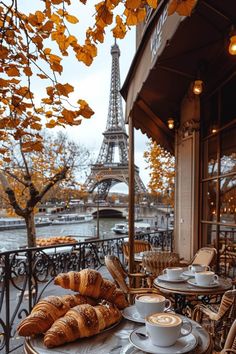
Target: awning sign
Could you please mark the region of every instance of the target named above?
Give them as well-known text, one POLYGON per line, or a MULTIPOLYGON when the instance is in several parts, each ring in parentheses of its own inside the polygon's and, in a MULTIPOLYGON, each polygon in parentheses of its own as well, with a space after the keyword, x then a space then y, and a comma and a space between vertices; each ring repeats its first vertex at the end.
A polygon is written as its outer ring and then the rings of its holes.
POLYGON ((162 41, 162 29, 167 19, 168 15, 168 5, 167 5, 161 15, 158 21, 153 33, 151 37, 151 46, 152 60, 156 55, 161 45, 162 41))
POLYGON ((176 13, 172 14, 173 15, 168 15, 168 8, 169 4, 167 4, 161 14, 155 26, 152 34, 150 39, 151 59, 152 63, 157 56, 159 56, 164 49, 166 45, 167 41, 169 41, 174 34, 178 27, 178 26, 183 19, 185 19, 185 16, 181 16, 176 13))

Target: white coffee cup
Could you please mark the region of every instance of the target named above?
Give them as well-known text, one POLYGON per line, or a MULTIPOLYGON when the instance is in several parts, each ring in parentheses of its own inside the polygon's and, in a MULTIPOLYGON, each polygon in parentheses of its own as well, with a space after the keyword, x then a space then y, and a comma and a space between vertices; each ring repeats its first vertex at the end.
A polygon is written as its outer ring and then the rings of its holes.
POLYGON ((211 271, 202 271, 204 272, 199 272, 195 273, 195 279, 197 284, 199 285, 206 286, 211 285, 218 281, 218 275, 211 271))
POLYGON ((183 272, 183 268, 179 267, 172 267, 164 269, 163 274, 167 276, 167 279, 171 280, 175 280, 179 279, 183 272))
POLYGON ((153 345, 164 347, 168 347, 174 345, 179 338, 188 335, 192 330, 192 326, 190 322, 186 318, 186 320, 175 314, 168 312, 170 313, 157 313, 151 314, 145 318, 145 322, 147 335, 148 335, 153 345), (184 329, 184 331, 181 330, 184 329))
POLYGON ((163 296, 158 294, 152 293, 149 293, 145 294, 140 294, 135 297, 135 305, 140 315, 140 316, 144 318, 152 313, 157 312, 163 312, 167 310, 171 307, 171 301, 163 296))
POLYGON ((210 269, 210 267, 205 265, 197 264, 193 264, 188 266, 188 270, 193 273, 207 271, 211 270, 210 269))

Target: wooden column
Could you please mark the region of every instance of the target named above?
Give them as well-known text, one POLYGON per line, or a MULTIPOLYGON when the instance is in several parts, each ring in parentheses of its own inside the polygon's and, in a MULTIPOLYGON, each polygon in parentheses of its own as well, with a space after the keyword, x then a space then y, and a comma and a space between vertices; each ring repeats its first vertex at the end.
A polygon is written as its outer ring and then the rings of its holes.
POLYGON ((133 120, 131 116, 129 118, 129 155, 128 153, 129 159, 129 191, 128 202, 129 206, 128 211, 128 219, 129 233, 128 231, 129 239, 129 272, 132 273, 134 272, 134 223, 135 201, 135 191, 134 172, 135 174, 134 167, 134 133, 133 120))

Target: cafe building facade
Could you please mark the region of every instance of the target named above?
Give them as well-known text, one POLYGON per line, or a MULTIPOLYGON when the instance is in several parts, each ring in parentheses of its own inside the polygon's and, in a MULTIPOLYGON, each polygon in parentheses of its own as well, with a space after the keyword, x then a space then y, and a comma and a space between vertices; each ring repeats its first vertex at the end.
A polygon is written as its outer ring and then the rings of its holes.
POLYGON ((136 53, 121 92, 126 102, 126 119, 129 124, 129 131, 135 128, 140 130, 176 156, 175 211, 174 248, 181 256, 189 260, 201 246, 213 245, 220 251, 222 243, 236 241, 236 44, 236 9, 235 0, 197 0, 191 16, 185 17, 176 13, 168 15, 169 1, 160 1, 157 10, 150 10, 144 23, 138 26, 136 33, 136 53))

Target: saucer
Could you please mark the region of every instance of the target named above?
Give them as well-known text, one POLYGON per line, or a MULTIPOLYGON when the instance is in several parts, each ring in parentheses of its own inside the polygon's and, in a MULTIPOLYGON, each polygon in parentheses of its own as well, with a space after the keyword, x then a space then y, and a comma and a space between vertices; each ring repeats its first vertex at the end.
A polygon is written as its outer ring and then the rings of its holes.
MULTIPOLYGON (((197 340, 195 336, 191 333, 186 336, 179 338, 174 345, 167 347, 160 347, 152 344, 150 339, 149 338, 145 339, 140 339, 136 334, 136 332, 146 334, 146 330, 145 326, 137 328, 131 333, 129 339, 131 343, 132 344, 137 348, 144 351, 145 352, 155 354, 170 354, 185 353, 189 352, 194 349, 197 345, 197 340)), ((127 353, 131 353, 133 352, 129 352, 127 353)))
POLYGON ((188 280, 189 278, 189 276, 182 275, 178 278, 174 279, 169 279, 166 274, 162 274, 158 276, 157 279, 161 281, 171 282, 173 283, 180 282, 184 282, 188 280))
POLYGON ((145 323, 145 319, 142 317, 141 316, 137 310, 137 309, 135 305, 131 305, 133 306, 126 307, 122 312, 123 317, 129 320, 140 323, 145 323))
POLYGON ((195 277, 195 273, 191 271, 187 270, 188 271, 184 271, 182 274, 182 275, 190 277, 195 277))
POLYGON ((208 285, 201 285, 197 284, 196 280, 192 279, 188 280, 187 282, 190 284, 194 286, 200 287, 203 288, 211 288, 218 287, 220 285, 218 281, 214 281, 214 282, 208 285))

